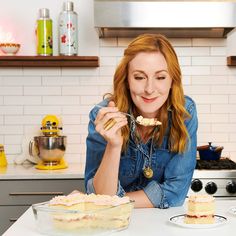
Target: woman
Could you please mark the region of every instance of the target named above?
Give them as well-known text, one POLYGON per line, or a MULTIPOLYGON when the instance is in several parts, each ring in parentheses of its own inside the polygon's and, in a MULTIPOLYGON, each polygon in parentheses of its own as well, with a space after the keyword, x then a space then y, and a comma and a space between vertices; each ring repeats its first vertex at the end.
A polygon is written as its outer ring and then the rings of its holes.
POLYGON ((183 204, 190 185, 196 162, 196 135, 198 122, 195 104, 192 99, 183 94, 181 71, 175 51, 166 38, 161 35, 144 34, 133 40, 125 51, 124 56, 117 68, 114 77, 114 91, 109 97, 93 108, 90 113, 89 132, 87 139, 87 150, 85 176, 85 182, 87 193, 92 193, 124 196, 128 196, 135 201, 135 207, 148 207, 167 208, 183 204), (140 116, 147 118, 157 118, 162 124, 158 126, 143 126, 138 124, 123 113, 128 113, 135 117, 140 116))

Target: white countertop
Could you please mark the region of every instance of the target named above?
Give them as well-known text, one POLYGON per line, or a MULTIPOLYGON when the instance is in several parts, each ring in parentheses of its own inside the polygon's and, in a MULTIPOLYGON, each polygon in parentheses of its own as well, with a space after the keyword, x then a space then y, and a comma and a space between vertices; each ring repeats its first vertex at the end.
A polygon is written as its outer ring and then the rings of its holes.
POLYGON ((28 179, 32 180, 33 179, 83 179, 84 177, 84 165, 79 163, 68 163, 68 168, 64 169, 54 170, 39 170, 35 168, 35 165, 30 164, 24 165, 20 165, 10 164, 5 168, 1 167, 0 170, 0 180, 28 179))
MULTIPOLYGON (((35 168, 35 165, 29 164, 20 165, 12 164, 8 164, 7 168, 1 167, 0 168, 0 180, 19 179, 76 179, 80 178, 83 179, 84 177, 84 171, 85 165, 80 163, 68 163, 68 168, 64 169, 56 170, 39 170, 35 168)), ((208 171, 204 170, 195 170, 192 178, 226 178, 235 177, 236 175, 236 170, 212 170, 208 171)))
MULTIPOLYGON (((229 236, 235 234, 236 224, 236 216, 228 212, 229 208, 236 206, 236 200, 222 200, 216 199, 216 214, 221 215, 227 217, 227 223, 220 226, 214 228, 202 229, 194 229, 181 227, 173 224, 169 222, 169 218, 176 215, 185 213, 185 205, 181 207, 172 208, 166 209, 134 209, 128 229, 112 234, 112 235, 127 236, 147 235, 152 236, 180 236, 198 236, 202 235, 213 236, 220 236, 225 235, 229 236)), ((32 209, 31 206, 2 236, 27 235, 34 236, 38 236, 43 235, 38 232, 33 215, 32 209)))

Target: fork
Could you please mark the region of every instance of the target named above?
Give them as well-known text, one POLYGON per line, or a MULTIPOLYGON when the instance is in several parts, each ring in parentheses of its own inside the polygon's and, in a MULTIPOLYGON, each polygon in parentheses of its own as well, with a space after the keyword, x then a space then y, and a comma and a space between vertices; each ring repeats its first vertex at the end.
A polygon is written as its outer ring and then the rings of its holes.
MULTIPOLYGON (((119 111, 119 113, 123 114, 127 116, 128 116, 135 121, 137 120, 133 117, 133 116, 128 113, 119 111)), ((104 108, 104 107, 98 104, 95 104, 96 107, 100 108, 104 108)))
MULTIPOLYGON (((147 126, 154 126, 161 125, 161 122, 157 121, 156 117, 155 119, 154 117, 154 121, 156 121, 156 124, 151 124, 143 123, 138 120, 136 119, 138 118, 133 118, 135 117, 130 114, 125 112, 123 112, 119 111, 119 113, 123 114, 130 117, 132 120, 133 121, 140 125, 147 126)), ((95 106, 100 108, 104 108, 104 107, 98 104, 95 104, 95 106)), ((145 119, 149 119, 147 118, 142 118, 145 119)))

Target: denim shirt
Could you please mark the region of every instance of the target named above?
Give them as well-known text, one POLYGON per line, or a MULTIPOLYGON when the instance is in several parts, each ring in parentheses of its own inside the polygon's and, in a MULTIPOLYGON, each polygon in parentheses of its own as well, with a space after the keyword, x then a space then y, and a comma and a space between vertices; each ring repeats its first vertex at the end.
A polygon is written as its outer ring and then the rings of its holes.
MULTIPOLYGON (((131 126, 131 133, 127 151, 121 154, 119 170, 119 181, 116 194, 119 196, 124 196, 126 192, 130 192, 139 190, 143 190, 155 208, 165 208, 179 206, 183 204, 189 188, 196 163, 197 131, 198 124, 196 106, 194 101, 189 97, 185 95, 185 107, 191 117, 185 121, 189 136, 189 140, 187 146, 186 151, 182 154, 170 151, 168 147, 168 137, 171 124, 171 110, 168 114, 169 123, 167 131, 160 147, 153 146, 153 149, 151 159, 151 167, 154 173, 152 178, 148 179, 144 177, 143 172, 148 156, 150 153, 150 141, 145 144, 143 143, 138 143, 134 141, 134 134, 131 126)), ((106 142, 102 136, 95 130, 94 121, 100 108, 96 107, 91 110, 89 117, 90 117, 90 121, 88 127, 88 134, 86 142, 87 148, 85 174, 85 186, 87 193, 95 193, 93 182, 93 178, 101 162, 106 146, 106 142)), ((99 104, 102 106, 107 106, 107 101, 105 100, 99 104)))

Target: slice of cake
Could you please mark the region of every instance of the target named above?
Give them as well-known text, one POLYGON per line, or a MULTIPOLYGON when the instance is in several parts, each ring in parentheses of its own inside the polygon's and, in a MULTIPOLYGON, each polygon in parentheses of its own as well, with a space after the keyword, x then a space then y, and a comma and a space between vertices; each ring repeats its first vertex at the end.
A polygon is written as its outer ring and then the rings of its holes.
POLYGON ((186 214, 184 222, 187 224, 213 224, 215 221, 214 217, 215 211, 215 200, 213 196, 207 195, 193 195, 188 198, 187 207, 187 214, 186 214))
POLYGON ((54 210, 53 215, 53 220, 55 227, 65 230, 77 229, 84 228, 82 229, 89 228, 112 229, 120 229, 125 228, 128 226, 131 213, 134 204, 130 200, 128 197, 123 197, 103 195, 87 194, 76 193, 71 195, 63 196, 58 196, 53 198, 49 203, 49 207, 54 210))
POLYGON ((144 118, 144 117, 140 115, 140 117, 139 115, 136 119, 137 123, 138 123, 144 126, 155 126, 163 124, 155 118, 144 118))

